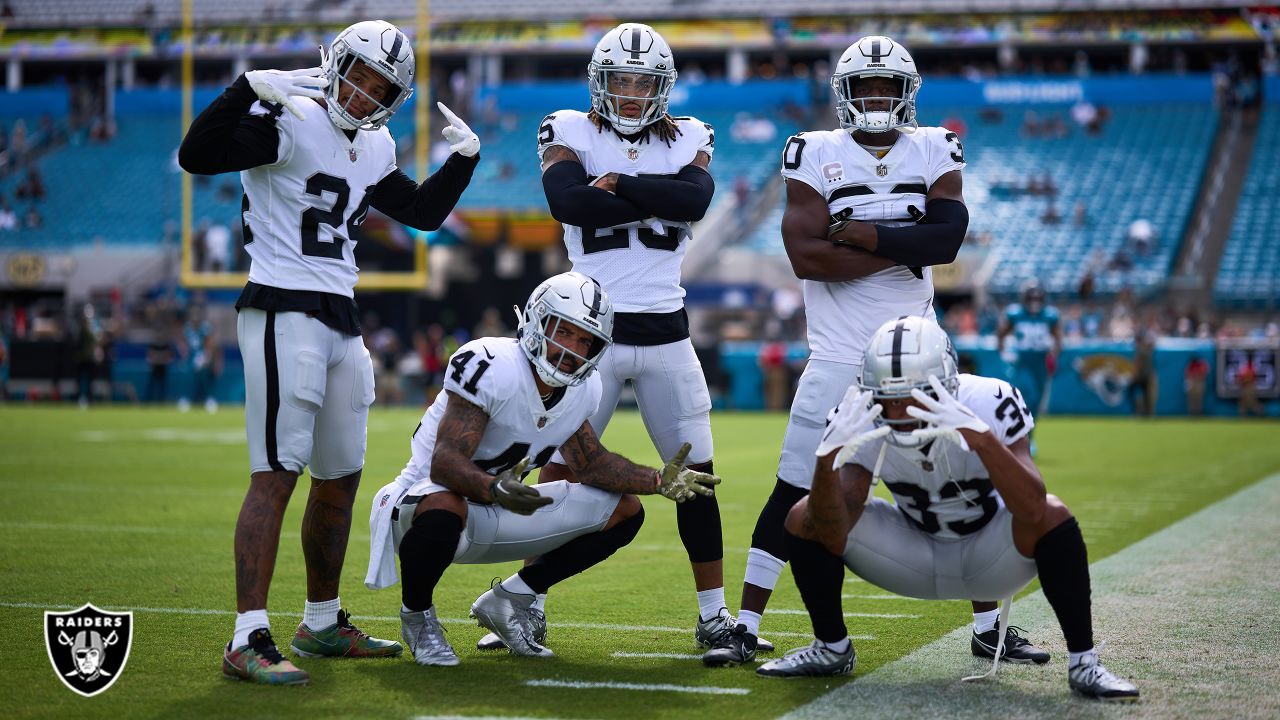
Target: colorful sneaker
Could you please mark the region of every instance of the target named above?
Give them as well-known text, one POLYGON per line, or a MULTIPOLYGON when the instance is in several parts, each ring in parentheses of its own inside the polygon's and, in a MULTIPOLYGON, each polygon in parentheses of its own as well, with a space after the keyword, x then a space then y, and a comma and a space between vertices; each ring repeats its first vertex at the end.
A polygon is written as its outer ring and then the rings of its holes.
POLYGON ((309 683, 309 674, 294 665, 279 652, 268 630, 264 628, 251 632, 247 645, 234 649, 229 644, 224 652, 223 675, 228 678, 270 685, 303 685, 309 683))
POLYGON ((401 655, 403 647, 399 642, 376 639, 361 631, 350 623, 350 614, 341 609, 337 612, 337 623, 322 630, 312 631, 304 623, 300 623, 291 644, 292 650, 301 657, 389 657, 401 655))
MULTIPOLYGON (((1019 633, 1026 631, 1014 626, 1008 626, 1006 632, 1005 641, 1001 661, 1018 664, 1044 664, 1050 661, 1050 653, 1034 645, 1019 633)), ((998 642, 998 627, 981 634, 974 632, 971 641, 971 651, 974 656, 989 659, 993 658, 998 642)))

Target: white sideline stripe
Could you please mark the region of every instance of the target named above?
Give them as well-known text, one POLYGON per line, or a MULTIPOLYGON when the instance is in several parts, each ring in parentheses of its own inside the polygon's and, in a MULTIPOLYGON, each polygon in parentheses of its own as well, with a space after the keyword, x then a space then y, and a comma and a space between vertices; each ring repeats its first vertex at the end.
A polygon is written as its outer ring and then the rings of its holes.
MULTIPOLYGON (((653 652, 655 653, 637 652, 632 652, 614 651, 611 656, 619 658, 660 659, 695 660, 701 660, 703 656, 699 654, 671 653, 653 652)), ((764 658, 756 658, 755 663, 762 663, 766 661, 764 658)))
MULTIPOLYGON (((924 616, 915 614, 877 613, 845 612, 843 617, 852 618, 873 618, 896 619, 917 619, 924 616)), ((788 615, 799 615, 808 616, 808 611, 800 609, 777 609, 769 608, 766 613, 788 615)))
POLYGON ((864 583, 865 581, 855 576, 847 577, 844 582, 847 584, 864 583))
POLYGON ((645 684, 618 682, 572 681, 548 679, 526 681, 524 685, 532 687, 544 687, 574 689, 612 689, 651 692, 678 692, 700 694, 725 695, 748 695, 751 691, 745 688, 734 688, 707 686, 690 686, 670 684, 645 684))
MULTIPOLYGON (((551 622, 548 627, 556 628, 598 630, 691 633, 692 629, 687 627, 639 626, 634 625, 567 622, 551 622)), ((220 609, 190 608, 166 608, 106 605, 101 605, 101 609, 121 611, 126 610, 164 614, 203 616, 218 615, 236 615, 235 611, 220 609)), ((24 602, 0 602, 0 607, 19 609, 43 609, 52 610, 75 609, 80 605, 60 604, 47 604, 24 602)), ((400 621, 399 616, 384 616, 352 615, 351 619, 363 621, 400 621)), ((812 633, 769 631, 770 636, 812 638, 812 633)), ((476 620, 468 618, 445 618, 439 618, 441 623, 475 625, 476 620)), ((297 612, 271 610, 268 615, 301 617, 303 613, 297 612)), ((854 636, 857 639, 871 640, 875 638, 854 636)))

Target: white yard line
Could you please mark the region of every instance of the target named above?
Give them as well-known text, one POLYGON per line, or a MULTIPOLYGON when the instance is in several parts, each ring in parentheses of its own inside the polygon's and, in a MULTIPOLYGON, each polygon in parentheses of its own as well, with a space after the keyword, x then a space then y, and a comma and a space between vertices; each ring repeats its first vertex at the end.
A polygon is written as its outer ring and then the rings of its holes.
POLYGON ((596 689, 606 689, 648 692, 671 692, 720 695, 749 695, 751 690, 744 688, 665 684, 647 684, 601 681, 579 681, 548 679, 525 681, 526 686, 585 690, 596 689))
POLYGON ((1280 625, 1271 620, 1280 612, 1280 577, 1272 569, 1280 552, 1280 476, 1275 474, 1090 566, 1095 641, 1109 641, 1101 653, 1103 663, 1117 675, 1133 680, 1143 696, 1137 705, 1111 706, 1072 696, 1066 682, 1066 648, 1054 614, 1039 590, 1014 603, 1012 618, 1036 644, 1052 652, 1051 662, 1045 667, 1002 665, 996 678, 964 684, 958 678, 988 669, 991 663, 970 656, 968 623, 934 642, 843 685, 784 716, 784 720, 828 720, 851 717, 900 718, 942 717, 981 720, 1000 717, 1023 718, 1144 720, 1148 718, 1280 718, 1280 684, 1274 660, 1275 647, 1280 647, 1280 625))
MULTIPOLYGON (((897 619, 917 619, 924 616, 915 614, 878 613, 845 612, 843 617, 897 619)), ((769 608, 766 612, 770 614, 793 615, 799 615, 808 616, 808 611, 800 609, 779 609, 769 608)))

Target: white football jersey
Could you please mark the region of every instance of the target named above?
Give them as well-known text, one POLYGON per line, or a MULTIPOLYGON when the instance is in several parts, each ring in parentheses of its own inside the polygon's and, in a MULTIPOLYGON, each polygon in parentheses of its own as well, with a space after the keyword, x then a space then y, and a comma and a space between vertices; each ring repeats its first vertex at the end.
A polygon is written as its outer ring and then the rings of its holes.
MULTIPOLYGON (((883 438, 860 447, 851 462, 873 471, 882 448, 886 451, 878 474, 893 495, 897 505, 918 528, 940 539, 958 539, 977 531, 987 524, 1004 502, 992 484, 989 473, 976 452, 963 449, 950 441, 939 440, 929 444, 927 454, 915 448, 901 448, 888 443, 883 438)), ((1035 425, 1022 397, 1015 387, 1004 380, 960 373, 957 400, 988 425, 1007 446, 1027 436, 1035 425)), ((870 422, 859 433, 873 429, 870 422)), ((846 412, 844 405, 832 412, 846 412)))
MULTIPOLYGON (((913 133, 901 133, 885 157, 879 160, 843 130, 805 132, 789 138, 783 152, 782 176, 806 183, 828 200, 829 214, 853 207, 852 219, 893 227, 914 224, 907 208, 911 205, 924 212, 927 191, 942 174, 965 167, 958 136, 943 127, 922 127, 913 133)), ((863 278, 844 282, 803 281, 811 358, 859 365, 868 340, 885 321, 905 315, 933 318, 933 289, 931 268, 919 268, 920 278, 910 268, 895 266, 863 278)))
POLYGON ((473 456, 475 464, 493 476, 514 466, 525 457, 533 458, 528 471, 545 465, 557 449, 569 439, 598 408, 603 388, 599 374, 594 373, 579 386, 567 386, 561 400, 551 409, 544 408, 528 360, 514 338, 481 338, 463 345, 451 357, 441 392, 426 412, 411 440, 412 456, 396 481, 409 488, 409 494, 424 494, 433 485, 429 473, 439 425, 449 402, 449 391, 479 406, 490 417, 482 439, 473 456))
MULTIPOLYGON (((596 239, 590 252, 584 251, 583 228, 566 224, 564 240, 573 269, 596 279, 608 292, 616 312, 637 313, 671 313, 683 307, 684 290, 681 286, 681 264, 691 236, 691 223, 652 218, 641 221, 620 224, 612 227, 587 229, 596 239)), ((714 135, 711 126, 691 117, 676 118, 680 132, 669 147, 652 133, 634 144, 610 130, 599 130, 583 111, 561 110, 546 117, 540 127, 538 153, 540 160, 547 148, 560 144, 573 150, 592 179, 613 172, 628 175, 674 175, 692 162, 699 151, 713 155, 714 135)))
POLYGON ((279 134, 277 162, 240 172, 245 198, 242 204, 246 249, 252 260, 248 280, 259 284, 284 289, 320 291, 353 298, 358 273, 351 230, 365 221, 371 189, 396 168, 395 143, 387 129, 356 132, 352 141, 330 121, 325 108, 307 98, 294 98, 295 105, 306 115, 304 122, 278 106, 254 102, 249 114, 273 118, 279 134))

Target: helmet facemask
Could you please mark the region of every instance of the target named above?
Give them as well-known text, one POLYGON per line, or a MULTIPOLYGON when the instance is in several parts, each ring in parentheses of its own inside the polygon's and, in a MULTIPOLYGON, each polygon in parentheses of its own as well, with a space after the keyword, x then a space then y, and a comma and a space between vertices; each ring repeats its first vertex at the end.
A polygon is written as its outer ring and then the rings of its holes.
POLYGON ((666 114, 670 92, 674 84, 676 70, 661 71, 632 67, 610 67, 593 61, 589 67, 589 86, 593 101, 593 109, 617 130, 624 133, 636 132, 659 120, 666 114), (623 114, 622 105, 632 102, 639 104, 642 110, 635 118, 623 114))
POLYGON ((920 75, 887 69, 879 69, 872 71, 864 70, 838 74, 832 78, 831 84, 836 100, 836 111, 841 127, 850 131, 860 130, 871 133, 881 133, 900 128, 914 129, 918 127, 915 104, 915 96, 920 84, 920 75), (858 97, 855 91, 856 84, 859 80, 874 77, 892 77, 898 84, 898 92, 892 96, 880 96, 858 97), (870 103, 887 104, 887 109, 868 109, 870 103))
POLYGON ((542 382, 552 387, 575 386, 585 382, 595 370, 604 354, 612 343, 613 310, 607 295, 595 280, 579 273, 571 272, 554 276, 535 289, 524 309, 516 308, 519 344, 542 382), (566 323, 592 338, 584 353, 565 346, 558 338, 566 323), (572 370, 561 366, 566 358, 571 359, 572 370))

